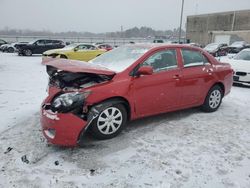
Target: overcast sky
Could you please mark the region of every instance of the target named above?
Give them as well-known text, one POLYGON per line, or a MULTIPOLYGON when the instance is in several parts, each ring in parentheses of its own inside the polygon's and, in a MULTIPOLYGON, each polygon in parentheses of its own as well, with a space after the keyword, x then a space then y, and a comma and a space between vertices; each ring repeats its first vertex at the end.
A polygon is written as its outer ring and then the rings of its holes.
MULTIPOLYGON (((0 29, 8 28, 42 30, 48 30, 57 32, 64 31, 88 31, 98 33, 102 32, 119 31, 122 25, 125 30, 137 26, 137 27, 146 26, 159 30, 164 30, 176 28, 179 26, 181 4, 181 0, 0 0, 0 29)), ((250 0, 185 0, 184 11, 184 16, 183 27, 185 24, 187 15, 191 15, 216 12, 246 9, 250 9, 250 0)))

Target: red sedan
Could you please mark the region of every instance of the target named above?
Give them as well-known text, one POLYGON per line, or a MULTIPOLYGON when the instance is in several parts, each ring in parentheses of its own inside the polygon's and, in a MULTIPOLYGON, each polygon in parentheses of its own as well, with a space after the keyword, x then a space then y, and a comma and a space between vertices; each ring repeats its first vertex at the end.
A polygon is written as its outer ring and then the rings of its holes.
POLYGON ((97 45, 97 48, 107 50, 105 51, 109 51, 113 49, 113 47, 111 45, 107 44, 101 44, 97 45))
POLYGON ((183 45, 136 44, 120 47, 106 53, 96 58, 90 63, 86 63, 78 61, 62 59, 51 61, 46 64, 49 77, 48 97, 44 100, 41 110, 41 122, 44 135, 49 142, 57 145, 72 146, 77 145, 84 134, 87 129, 98 139, 108 139, 117 136, 125 126, 127 121, 153 115, 187 108, 200 106, 203 111, 210 112, 215 112, 219 107, 223 97, 229 93, 232 85, 233 77, 233 71, 229 64, 219 62, 208 53, 199 48, 183 45))

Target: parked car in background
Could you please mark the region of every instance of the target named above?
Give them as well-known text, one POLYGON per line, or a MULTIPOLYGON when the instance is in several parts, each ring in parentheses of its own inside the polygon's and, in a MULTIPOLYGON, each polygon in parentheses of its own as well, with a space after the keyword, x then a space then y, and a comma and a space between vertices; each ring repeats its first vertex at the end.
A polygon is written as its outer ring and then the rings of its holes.
POLYGON ((113 47, 111 45, 107 44, 100 44, 95 46, 98 47, 96 48, 107 50, 105 51, 109 51, 113 49, 113 47))
POLYGON ((219 107, 223 97, 229 93, 231 89, 233 77, 233 71, 228 63, 221 63, 202 49, 184 45, 137 44, 133 45, 126 45, 112 50, 94 59, 89 63, 63 59, 59 59, 52 61, 46 63, 49 79, 48 96, 44 101, 41 108, 41 118, 42 132, 49 142, 54 144, 68 146, 75 146, 87 130, 93 134, 97 139, 108 139, 117 136, 125 126, 127 121, 153 115, 187 108, 200 106, 205 112, 215 112, 219 107))
POLYGON ((228 49, 228 45, 224 43, 211 43, 209 44, 203 49, 215 57, 223 56, 227 55, 228 49))
POLYGON ((17 43, 14 45, 15 49, 15 53, 16 51, 18 54, 19 49, 20 49, 25 46, 29 44, 27 43, 32 43, 30 42, 26 43, 17 43))
POLYGON ((224 58, 219 61, 230 63, 232 67, 234 70, 234 75, 233 79, 234 83, 240 84, 243 85, 250 86, 250 48, 246 49, 245 49, 240 52, 235 56, 232 58, 224 58))
POLYGON ((47 51, 43 53, 43 62, 45 62, 51 58, 58 58, 71 59, 75 60, 88 61, 106 52, 106 50, 100 49, 99 49, 95 46, 90 44, 78 43, 74 44, 72 44, 65 47, 61 49, 56 49, 47 51))
POLYGON ((242 50, 246 48, 250 48, 250 44, 246 43, 248 42, 242 41, 237 41, 233 43, 228 47, 228 53, 238 53, 242 50))
POLYGON ((7 44, 7 42, 1 39, 0 40, 0 46, 5 45, 3 44, 7 44))
POLYGON ((197 47, 201 48, 201 45, 197 43, 188 43, 185 45, 191 45, 189 46, 197 47))
POLYGON ((25 45, 29 42, 19 42, 17 43, 12 43, 3 45, 0 47, 0 51, 5 52, 12 53, 16 51, 17 51, 16 45, 20 45, 18 44, 23 45, 21 44, 25 45))
POLYGON ((41 54, 46 51, 52 49, 56 49, 65 47, 64 41, 58 40, 41 39, 39 40, 32 41, 27 44, 17 45, 17 49, 18 55, 32 56, 30 55, 34 54, 41 54))
POLYGON ((9 44, 2 44, 0 47, 0 51, 3 52, 5 51, 9 44))

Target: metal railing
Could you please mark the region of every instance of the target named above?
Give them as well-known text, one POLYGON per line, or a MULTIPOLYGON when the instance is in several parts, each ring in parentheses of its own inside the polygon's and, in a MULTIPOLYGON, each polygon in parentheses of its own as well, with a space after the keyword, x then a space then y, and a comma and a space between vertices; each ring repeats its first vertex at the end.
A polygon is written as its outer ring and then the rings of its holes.
POLYGON ((132 42, 139 43, 143 43, 152 42, 153 40, 154 39, 138 38, 111 38, 93 37, 73 37, 55 36, 20 36, 4 35, 0 35, 0 39, 2 39, 8 42, 29 42, 33 40, 42 39, 56 39, 61 40, 65 42, 73 42, 92 43, 90 44, 99 42, 106 43, 113 45, 118 45, 126 44, 132 42))

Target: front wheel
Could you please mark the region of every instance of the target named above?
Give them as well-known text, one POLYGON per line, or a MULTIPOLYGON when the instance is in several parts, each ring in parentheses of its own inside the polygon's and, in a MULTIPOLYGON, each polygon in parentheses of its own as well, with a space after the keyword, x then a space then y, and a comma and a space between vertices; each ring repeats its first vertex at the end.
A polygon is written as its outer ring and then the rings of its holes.
POLYGON ((206 112, 212 112, 216 111, 219 107, 222 101, 223 96, 223 92, 220 86, 216 85, 214 86, 210 89, 202 106, 201 107, 202 110, 206 112))
POLYGON ((106 108, 100 112, 97 118, 95 118, 91 124, 90 131, 93 136, 98 139, 108 139, 112 138, 116 136, 121 132, 123 128, 126 123, 127 119, 127 112, 125 108, 122 104, 114 104, 106 108))
POLYGON ((13 53, 14 52, 14 48, 13 47, 9 47, 7 51, 9 52, 7 53, 13 53))
POLYGON ((60 55, 60 58, 64 59, 68 59, 66 55, 60 55))

